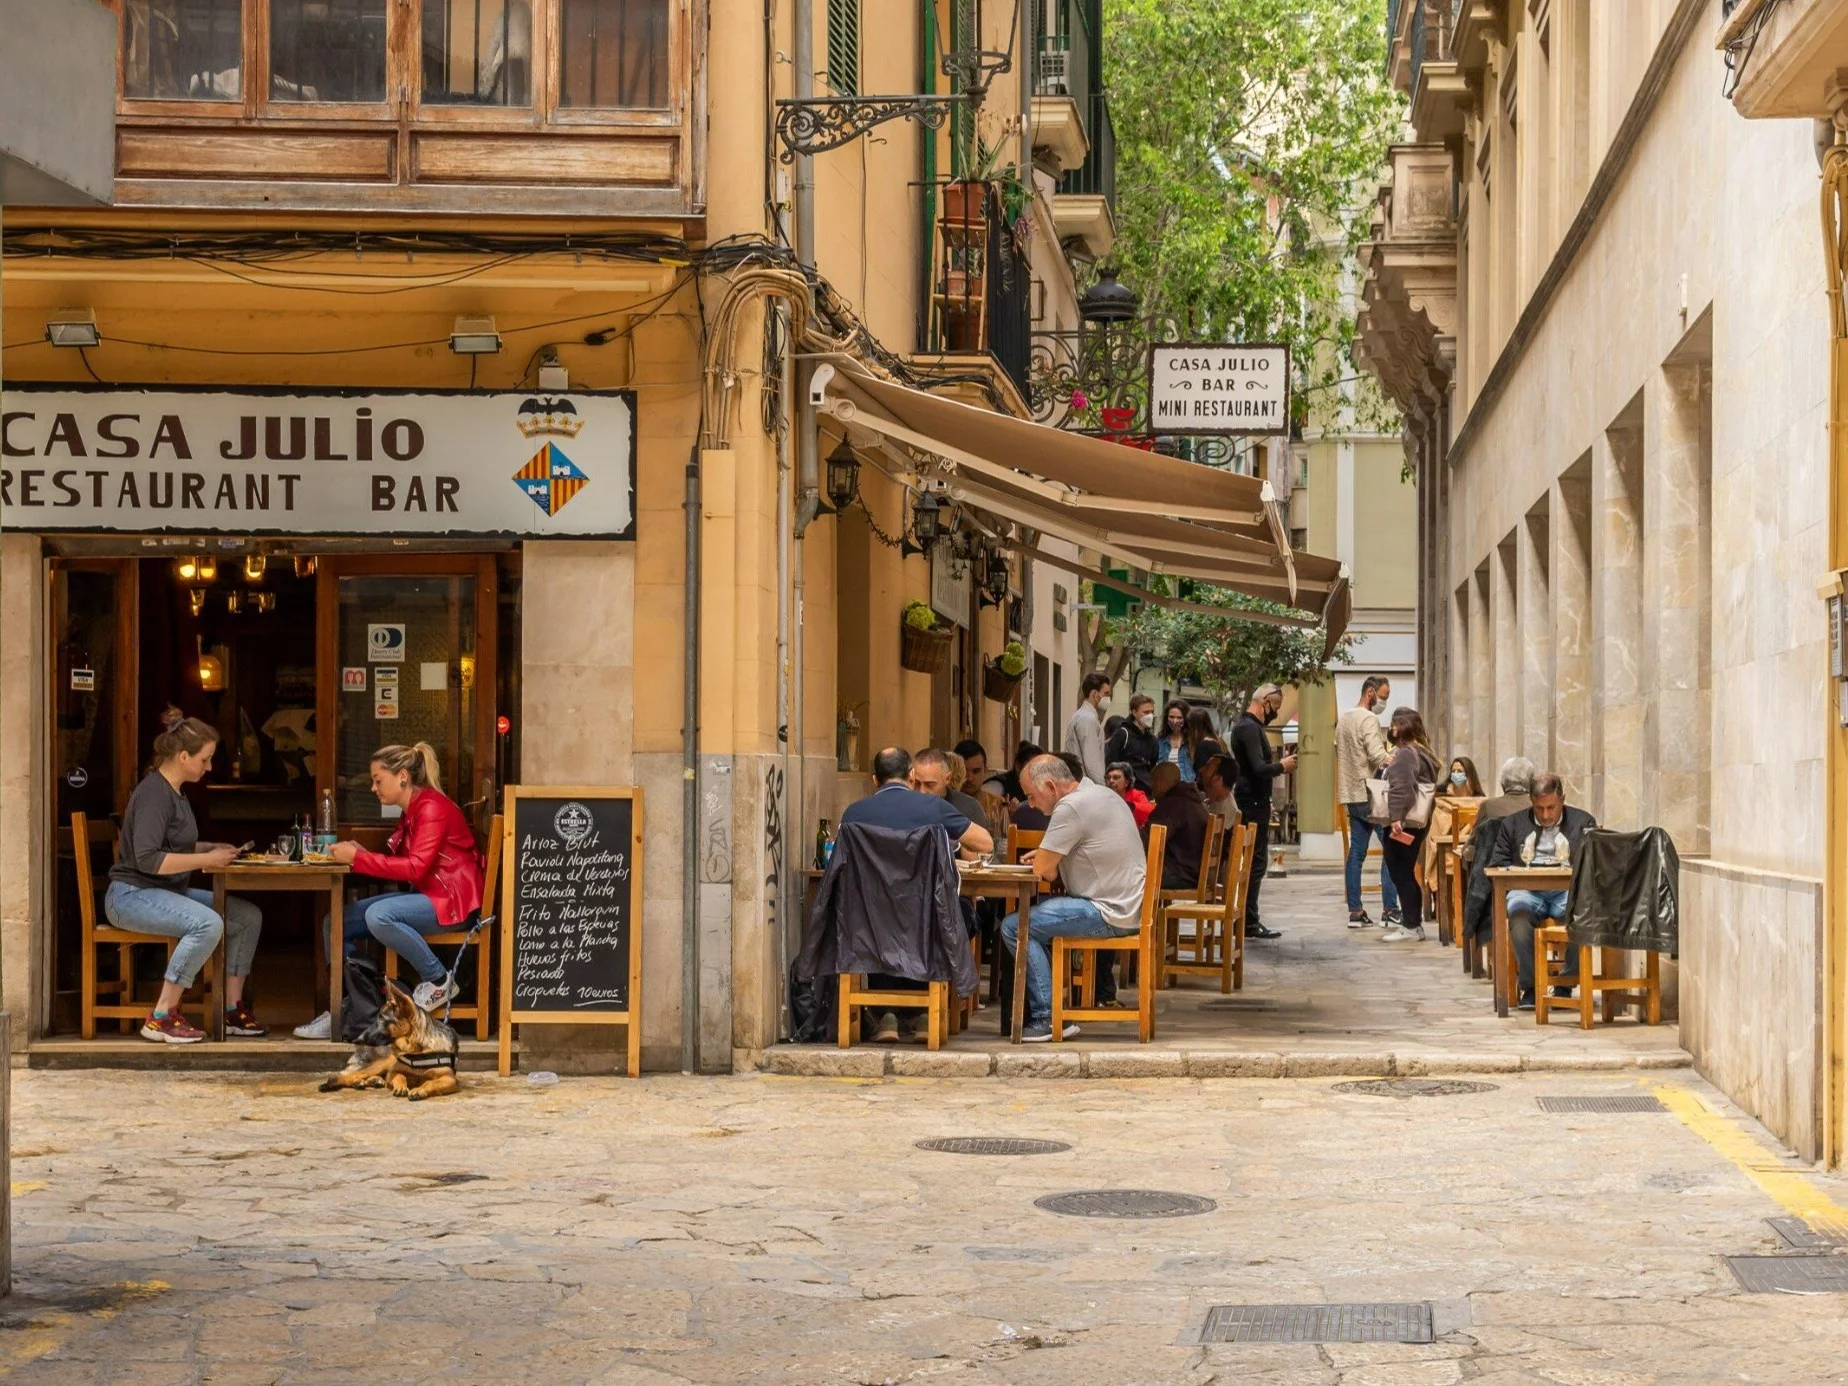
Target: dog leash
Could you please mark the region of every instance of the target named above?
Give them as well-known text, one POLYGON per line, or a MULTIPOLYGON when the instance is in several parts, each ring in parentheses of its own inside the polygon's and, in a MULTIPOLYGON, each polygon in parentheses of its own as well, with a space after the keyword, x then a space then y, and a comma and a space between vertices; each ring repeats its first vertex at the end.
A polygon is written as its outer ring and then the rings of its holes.
MULTIPOLYGON (((456 974, 469 946, 473 944, 481 931, 495 922, 496 915, 478 913, 475 922, 457 948, 454 960, 446 972, 442 985, 444 993, 442 1022, 448 1024, 453 1003, 456 974)), ((413 992, 413 1002, 426 1012, 430 1012, 436 984, 420 982, 413 992)))

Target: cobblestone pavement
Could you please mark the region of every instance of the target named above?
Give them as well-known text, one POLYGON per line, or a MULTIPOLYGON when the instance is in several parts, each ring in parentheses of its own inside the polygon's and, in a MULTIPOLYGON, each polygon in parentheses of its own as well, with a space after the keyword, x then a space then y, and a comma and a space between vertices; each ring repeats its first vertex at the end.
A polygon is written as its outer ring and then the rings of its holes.
POLYGON ((0 1309, 0 1369, 10 1382, 241 1386, 302 1383, 830 1383, 1442 1386, 1455 1382, 1630 1386, 1677 1382, 1818 1382, 1848 1379, 1842 1296, 1745 1295, 1721 1257, 1773 1249, 1768 1219, 1796 1209, 1837 1216, 1848 1189, 1761 1146, 1763 1136, 1690 1072, 1495 1075, 1491 1092, 1403 1098, 1345 1094, 1329 1079, 1010 1082, 999 1080, 585 1079, 537 1089, 517 1079, 470 1078, 463 1094, 414 1108, 381 1094, 316 1095, 310 1081, 218 1075, 15 1073, 16 1295, 0 1309), (1440 1337, 1432 1344, 1198 1345, 1211 1304, 1431 1301, 1440 1337), (1055 1216, 1033 1205, 1051 1191, 1136 1187, 1204 1194, 1219 1206, 1203 1216, 1129 1222, 1055 1216), (958 1134, 1035 1136, 1070 1142, 1069 1152, 1031 1157, 969 1157, 916 1150, 917 1139, 958 1134), (1537 1096, 1662 1092, 1669 1112, 1550 1115, 1537 1096))

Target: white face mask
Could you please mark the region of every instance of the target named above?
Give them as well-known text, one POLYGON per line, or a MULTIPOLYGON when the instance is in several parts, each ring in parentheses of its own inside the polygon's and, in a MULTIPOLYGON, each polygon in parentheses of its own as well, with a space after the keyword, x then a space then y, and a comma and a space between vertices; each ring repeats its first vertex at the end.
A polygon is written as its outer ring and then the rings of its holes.
POLYGON ((1154 720, 1154 714, 1151 712, 1144 712, 1138 719, 1139 725, 1145 730, 1152 728, 1154 720))

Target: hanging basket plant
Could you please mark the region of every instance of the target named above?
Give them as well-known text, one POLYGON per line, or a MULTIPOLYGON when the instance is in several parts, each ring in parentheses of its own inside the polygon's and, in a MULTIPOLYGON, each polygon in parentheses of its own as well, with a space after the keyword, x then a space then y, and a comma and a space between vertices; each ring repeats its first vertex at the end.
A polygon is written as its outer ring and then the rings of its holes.
POLYGON ((912 601, 905 607, 901 622, 901 667, 915 672, 933 674, 946 670, 949 665, 953 635, 950 629, 940 623, 933 609, 921 601, 912 601))
POLYGON ((1006 703, 1012 700, 1023 679, 1026 667, 1024 648, 1020 642, 1011 640, 998 658, 983 662, 983 695, 990 700, 1006 703))

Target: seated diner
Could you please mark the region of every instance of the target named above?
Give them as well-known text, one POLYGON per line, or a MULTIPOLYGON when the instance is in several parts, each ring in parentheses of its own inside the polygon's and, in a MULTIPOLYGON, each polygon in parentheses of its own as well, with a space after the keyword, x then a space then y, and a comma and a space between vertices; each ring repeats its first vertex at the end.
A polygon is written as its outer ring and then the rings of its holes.
POLYGON ((1148 827, 1160 825, 1166 828, 1163 870, 1160 888, 1164 890, 1190 890, 1197 886, 1210 816, 1197 784, 1181 780, 1180 767, 1173 760, 1156 764, 1151 774, 1151 783, 1155 796, 1154 807, 1144 826, 1145 835, 1148 827))
MULTIPOLYGON (((1493 843, 1488 844, 1485 869, 1504 867, 1547 867, 1568 870, 1585 832, 1597 826, 1595 819, 1586 811, 1565 805, 1562 778, 1547 771, 1534 777, 1529 807, 1497 821, 1493 843)), ((1509 937, 1515 955, 1519 982, 1519 1009, 1532 1009, 1535 1002, 1535 930, 1546 921, 1565 921, 1570 895, 1567 890, 1510 890, 1507 901, 1509 937)))

